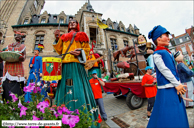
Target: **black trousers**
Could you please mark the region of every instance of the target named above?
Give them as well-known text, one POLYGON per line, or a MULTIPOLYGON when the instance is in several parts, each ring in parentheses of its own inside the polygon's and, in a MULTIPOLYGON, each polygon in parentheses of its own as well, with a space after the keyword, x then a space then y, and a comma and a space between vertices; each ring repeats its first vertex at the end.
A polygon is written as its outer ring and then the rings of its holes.
POLYGON ((148 104, 147 111, 150 111, 150 113, 154 105, 155 99, 155 97, 150 97, 152 98, 148 98, 148 104))
POLYGON ((3 90, 2 98, 4 102, 4 100, 7 101, 12 101, 12 97, 8 95, 11 93, 11 92, 18 95, 18 97, 22 95, 23 93, 24 82, 22 81, 23 82, 11 81, 7 79, 3 82, 2 86, 4 91, 3 90))

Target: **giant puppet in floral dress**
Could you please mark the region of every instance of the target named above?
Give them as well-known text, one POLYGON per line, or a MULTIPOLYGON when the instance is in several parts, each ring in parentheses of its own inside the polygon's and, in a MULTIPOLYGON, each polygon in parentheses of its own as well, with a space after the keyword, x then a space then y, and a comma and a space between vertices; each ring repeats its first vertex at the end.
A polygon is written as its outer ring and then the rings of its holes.
POLYGON ((58 106, 62 104, 65 104, 67 108, 73 111, 76 109, 81 109, 85 112, 90 111, 92 112, 92 117, 91 115, 92 120, 96 120, 98 117, 98 113, 94 97, 91 88, 86 72, 84 68, 84 64, 80 63, 80 62, 77 57, 84 57, 86 54, 86 58, 88 57, 90 49, 88 36, 83 32, 79 32, 79 23, 75 20, 70 20, 69 24, 68 25, 68 32, 70 33, 64 34, 60 37, 60 30, 56 30, 55 33, 55 37, 56 39, 53 45, 54 48, 58 54, 63 54, 66 52, 69 45, 72 39, 74 34, 76 33, 75 37, 68 51, 69 54, 66 54, 66 56, 62 57, 62 79, 59 81, 55 97, 55 101, 57 105, 58 106), (83 106, 86 106, 87 109, 83 110, 83 106), (85 55, 83 53, 84 51, 85 55))
MULTIPOLYGON (((9 62, 5 61, 3 75, 2 81, 3 83, 3 89, 4 91, 2 96, 3 100, 7 100, 11 101, 12 99, 10 95, 9 97, 10 93, 18 94, 17 95, 19 96, 23 94, 23 89, 25 80, 24 76, 24 72, 23 63, 22 63, 26 58, 26 49, 25 45, 20 43, 20 41, 22 38, 23 34, 18 31, 14 31, 15 34, 14 34, 16 42, 13 43, 8 45, 6 48, 6 51, 11 51, 16 52, 20 54, 21 54, 18 61, 16 62, 9 62)), ((0 59, 2 61, 3 61, 1 57, 0 59)))

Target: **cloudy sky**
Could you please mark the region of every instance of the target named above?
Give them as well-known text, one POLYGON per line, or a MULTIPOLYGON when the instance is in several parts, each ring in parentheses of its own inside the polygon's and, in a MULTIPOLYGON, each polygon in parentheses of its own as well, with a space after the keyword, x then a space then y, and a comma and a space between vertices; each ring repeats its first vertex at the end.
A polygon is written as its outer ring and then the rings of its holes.
MULTIPOLYGON (((194 19, 193 15, 194 13, 193 6, 194 8, 194 3, 192 0, 176 1, 172 0, 170 1, 166 0, 164 1, 160 1, 148 0, 150 1, 130 0, 117 1, 115 0, 111 1, 111 0, 104 1, 100 0, 90 0, 90 2, 95 12, 102 13, 102 18, 106 20, 109 18, 113 21, 118 21, 116 22, 122 21, 126 28, 130 25, 134 26, 134 24, 140 29, 140 33, 144 34, 147 38, 148 33, 153 27, 157 25, 161 25, 166 28, 170 33, 175 34, 175 36, 185 33, 185 29, 191 27, 191 25, 194 25, 194 19)), ((74 1, 66 0, 46 0, 44 7, 41 13, 42 13, 46 10, 48 13, 53 14, 58 14, 62 11, 63 11, 68 15, 75 15, 77 12, 84 4, 87 0, 74 1)))

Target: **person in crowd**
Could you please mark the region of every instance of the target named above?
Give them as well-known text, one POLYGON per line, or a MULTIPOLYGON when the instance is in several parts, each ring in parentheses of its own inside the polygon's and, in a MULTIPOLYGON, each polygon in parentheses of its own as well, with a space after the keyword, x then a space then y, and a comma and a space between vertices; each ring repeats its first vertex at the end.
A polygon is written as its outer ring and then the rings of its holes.
MULTIPOLYGON (((92 120, 97 120, 98 118, 98 111, 96 105, 96 104, 88 78, 83 64, 81 63, 84 63, 85 58, 88 58, 89 53, 90 49, 89 43, 89 39, 85 32, 80 32, 80 28, 79 24, 77 20, 73 19, 69 21, 68 28, 68 33, 64 34, 60 37, 60 30, 57 30, 54 32, 55 36, 55 40, 53 44, 53 46, 56 51, 59 55, 63 54, 62 57, 62 78, 58 83, 58 84, 55 96, 55 101, 57 106, 59 106, 62 104, 66 104, 66 107, 71 111, 73 111, 78 108, 82 110, 86 113, 90 111, 94 110, 91 116, 92 120), (80 106, 84 106, 88 109, 82 109, 85 108, 80 106), (67 54, 64 53, 69 53, 67 54)), ((101 126, 98 123, 96 127, 97 127, 101 126)), ((95 127, 93 124, 91 127, 95 127)))
POLYGON ((93 78, 89 80, 92 90, 96 103, 99 107, 100 113, 104 121, 108 120, 107 119, 107 115, 105 111, 104 106, 102 94, 101 86, 105 86, 105 84, 101 78, 98 78, 97 73, 96 69, 95 71, 94 69, 92 73, 93 78))
POLYGON ((158 87, 156 98, 151 116, 147 126, 149 128, 156 128, 160 127, 161 128, 165 128, 169 127, 170 128, 175 127, 173 128, 184 127, 184 128, 189 127, 189 125, 187 115, 184 103, 182 97, 181 99, 181 94, 183 94, 187 91, 183 88, 188 86, 184 85, 183 85, 179 82, 179 78, 178 73, 176 69, 174 57, 173 55, 168 48, 165 48, 169 45, 170 41, 169 34, 170 34, 166 29, 160 25, 153 27, 153 29, 148 33, 148 38, 153 40, 154 44, 157 46, 154 53, 153 52, 153 57, 155 66, 157 82, 157 89, 158 87))
POLYGON ((151 119, 150 118, 152 109, 154 105, 155 99, 155 97, 157 93, 156 83, 155 78, 151 75, 152 73, 153 68, 149 66, 148 66, 145 68, 146 74, 143 76, 141 85, 144 86, 145 90, 146 97, 148 98, 148 102, 147 113, 147 120, 151 119))
POLYGON ((105 71, 104 73, 104 80, 105 78, 107 82, 109 79, 109 77, 105 71))
MULTIPOLYGON (((186 92, 183 96, 187 98, 193 99, 194 95, 193 97, 193 83, 191 77, 194 76, 194 72, 187 67, 183 62, 183 58, 184 58, 181 51, 179 51, 175 53, 174 57, 178 64, 177 63, 177 68, 180 80, 182 84, 187 85, 186 92)), ((192 107, 193 105, 193 103, 192 102, 184 101, 186 107, 192 107)))
MULTIPOLYGON (((4 91, 2 96, 3 100, 7 101, 7 100, 11 101, 12 99, 10 95, 10 93, 17 94, 17 96, 21 96, 23 93, 23 89, 25 81, 24 72, 23 62, 25 61, 26 57, 26 49, 25 45, 20 42, 24 34, 19 31, 14 31, 15 41, 14 43, 8 45, 5 49, 5 51, 10 51, 19 53, 21 55, 18 60, 14 58, 17 61, 13 62, 5 61, 3 72, 2 82, 3 82, 2 86, 4 91)), ((3 61, 1 57, 0 60, 1 63, 3 61)))

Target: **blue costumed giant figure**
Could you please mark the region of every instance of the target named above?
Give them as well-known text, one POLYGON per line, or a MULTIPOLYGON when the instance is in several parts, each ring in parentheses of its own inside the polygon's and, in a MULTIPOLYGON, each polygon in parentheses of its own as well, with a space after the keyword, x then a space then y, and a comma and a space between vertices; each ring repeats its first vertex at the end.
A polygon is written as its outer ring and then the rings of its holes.
POLYGON ((154 106, 150 119, 147 126, 149 128, 168 128, 166 127, 173 128, 187 128, 189 127, 187 115, 185 107, 183 100, 179 94, 183 94, 187 91, 183 88, 187 86, 186 85, 182 85, 179 80, 178 74, 175 65, 175 61, 172 53, 165 47, 168 46, 170 41, 169 36, 170 33, 163 27, 159 25, 152 28, 154 29, 150 31, 148 35, 149 39, 151 38, 157 47, 155 51, 153 56, 154 60, 155 68, 157 76, 157 85, 158 89, 154 106))
MULTIPOLYGON (((34 82, 36 83, 40 82, 40 78, 42 77, 42 58, 43 57, 39 56, 40 49, 39 48, 35 48, 34 51, 34 58, 33 56, 30 60, 29 66, 30 70, 28 79, 27 84, 28 87, 30 85, 28 84, 34 82)), ((27 92, 25 96, 25 102, 30 101, 31 101, 31 92, 27 92)), ((41 93, 43 96, 45 92, 44 89, 42 89, 41 93)))

